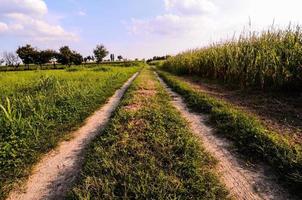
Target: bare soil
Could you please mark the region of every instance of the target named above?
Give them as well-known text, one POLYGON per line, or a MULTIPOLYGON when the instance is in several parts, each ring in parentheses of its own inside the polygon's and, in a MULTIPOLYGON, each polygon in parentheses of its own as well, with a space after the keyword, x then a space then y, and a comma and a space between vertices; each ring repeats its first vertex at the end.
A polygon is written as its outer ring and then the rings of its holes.
POLYGON ((17 188, 9 194, 8 200, 22 200, 59 199, 63 199, 66 193, 79 173, 83 157, 82 152, 89 143, 106 125, 111 115, 116 108, 121 99, 133 80, 137 77, 138 73, 136 73, 124 84, 122 88, 116 91, 114 95, 110 98, 108 102, 97 111, 93 115, 87 119, 85 124, 79 129, 72 134, 73 138, 71 140, 60 143, 56 149, 50 152, 42 158, 40 162, 35 166, 31 175, 25 185, 21 188, 17 188))
POLYGON ((278 133, 290 138, 294 143, 302 144, 302 94, 289 94, 273 92, 269 92, 256 90, 242 90, 234 89, 222 85, 217 83, 211 83, 201 79, 187 76, 181 79, 191 84, 193 88, 197 89, 207 94, 226 101, 255 116, 267 127, 271 130, 278 133))
POLYGON ((214 134, 215 130, 206 124, 208 116, 191 112, 187 107, 180 95, 174 92, 159 78, 160 82, 164 85, 171 96, 173 100, 172 103, 181 113, 188 122, 193 133, 201 139, 202 145, 218 162, 217 169, 218 176, 230 192, 230 198, 245 200, 257 200, 261 199, 270 200, 276 200, 297 199, 289 194, 288 191, 277 184, 277 177, 273 174, 271 172, 270 168, 264 164, 255 164, 251 166, 239 157, 232 149, 232 142, 229 141, 214 134))

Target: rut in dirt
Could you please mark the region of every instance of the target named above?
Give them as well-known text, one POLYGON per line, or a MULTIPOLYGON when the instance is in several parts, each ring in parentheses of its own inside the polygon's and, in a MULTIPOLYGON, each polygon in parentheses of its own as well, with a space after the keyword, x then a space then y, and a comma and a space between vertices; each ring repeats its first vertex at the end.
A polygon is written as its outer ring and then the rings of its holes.
POLYGON ((133 81, 138 76, 137 72, 118 90, 115 93, 108 101, 105 105, 104 105, 90 117, 88 118, 83 126, 72 134, 73 138, 71 140, 60 143, 56 149, 46 154, 38 164, 34 167, 33 171, 25 185, 24 188, 19 188, 11 192, 7 200, 20 200, 63 199, 68 190, 80 171, 81 162, 83 158, 82 153, 84 149, 97 134, 105 127, 109 120, 111 115, 118 105, 122 97, 133 81))
POLYGON ((201 139, 202 145, 205 149, 208 152, 218 161, 217 168, 218 177, 225 185, 229 191, 232 198, 243 200, 258 200, 262 199, 269 200, 277 200, 298 199, 288 193, 288 191, 276 183, 277 177, 270 172, 270 168, 264 164, 258 164, 251 167, 246 165, 244 161, 237 156, 231 149, 232 143, 226 139, 215 136, 215 130, 207 125, 208 116, 191 112, 186 105, 180 95, 172 91, 162 79, 155 73, 161 83, 166 89, 172 98, 173 105, 180 111, 182 115, 189 123, 191 129, 194 134, 201 139))

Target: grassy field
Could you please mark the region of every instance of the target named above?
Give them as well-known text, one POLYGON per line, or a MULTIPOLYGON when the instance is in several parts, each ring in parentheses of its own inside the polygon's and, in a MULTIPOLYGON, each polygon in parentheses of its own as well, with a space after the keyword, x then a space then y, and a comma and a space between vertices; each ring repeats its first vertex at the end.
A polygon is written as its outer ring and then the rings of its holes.
POLYGON ((67 69, 71 67, 72 68, 82 67, 89 68, 97 67, 102 65, 103 66, 108 66, 127 67, 136 66, 144 63, 140 61, 115 61, 113 62, 103 62, 98 64, 96 63, 83 63, 80 65, 73 65, 69 67, 68 65, 56 64, 57 65, 49 64, 45 64, 41 66, 35 64, 31 64, 28 66, 20 65, 19 67, 7 66, 1 66, 0 64, 0 72, 3 71, 1 72, 7 71, 5 72, 12 71, 23 71, 42 70, 60 70, 67 69))
POLYGON ((239 39, 235 39, 221 43, 216 43, 210 46, 199 49, 187 51, 169 59, 163 64, 163 69, 178 74, 187 74, 198 75, 203 78, 214 79, 219 80, 225 83, 235 85, 241 88, 249 88, 281 90, 289 92, 302 92, 302 32, 300 27, 292 28, 290 27, 286 30, 279 30, 273 29, 259 33, 254 33, 242 34, 239 39))
POLYGON ((227 193, 216 177, 213 173, 215 162, 203 149, 197 140, 188 129, 187 123, 170 103, 170 97, 158 81, 152 71, 145 69, 129 89, 106 129, 95 139, 87 150, 80 178, 71 191, 68 199, 226 199, 227 193))
POLYGON ((288 137, 268 130, 259 120, 234 106, 224 101, 210 96, 191 87, 191 85, 177 77, 166 72, 160 72, 159 74, 167 83, 175 91, 182 95, 189 107, 195 111, 208 114, 210 115, 210 121, 217 129, 218 134, 222 134, 228 138, 233 140, 239 151, 248 158, 264 160, 270 164, 276 171, 282 179, 287 181, 293 188, 301 188, 302 178, 302 149, 301 145, 298 145, 288 137))
POLYGON ((28 175, 30 168, 40 157, 42 153, 46 152, 55 146, 62 139, 66 138, 68 132, 78 127, 84 120, 87 117, 101 105, 105 103, 108 98, 114 94, 115 90, 121 87, 128 78, 140 69, 140 67, 111 67, 97 66, 90 68, 70 68, 66 70, 15 72, 4 72, 0 73, 0 199, 3 199, 12 188, 13 183, 15 183, 28 175))

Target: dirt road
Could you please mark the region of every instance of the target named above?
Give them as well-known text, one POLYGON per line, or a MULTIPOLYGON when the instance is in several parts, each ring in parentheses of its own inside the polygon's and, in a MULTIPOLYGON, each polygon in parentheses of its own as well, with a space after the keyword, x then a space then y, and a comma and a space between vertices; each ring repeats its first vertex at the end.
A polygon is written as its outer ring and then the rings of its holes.
POLYGON ((206 151, 208 151, 212 156, 218 160, 217 169, 218 176, 230 192, 232 198, 242 200, 257 200, 261 199, 270 200, 278 200, 295 199, 276 183, 276 178, 270 171, 269 167, 261 164, 248 167, 243 160, 240 159, 235 153, 230 150, 232 145, 230 141, 216 136, 214 133, 214 129, 210 127, 206 124, 207 120, 207 116, 191 112, 187 107, 181 97, 181 96, 174 92, 165 84, 163 80, 159 78, 160 81, 164 86, 172 97, 174 106, 178 109, 186 120, 190 123, 190 127, 193 133, 197 135, 201 140, 206 151))
POLYGON ((81 164, 83 150, 89 143, 105 126, 109 120, 112 113, 118 105, 125 92, 131 84, 133 80, 137 77, 138 73, 136 73, 124 84, 122 88, 116 91, 114 95, 110 98, 108 102, 97 111, 93 115, 87 119, 85 124, 79 129, 72 134, 72 140, 62 142, 56 149, 50 152, 42 158, 40 162, 35 166, 32 174, 26 183, 23 188, 12 191, 7 199, 10 200, 28 200, 63 199, 66 192, 79 173, 81 164))

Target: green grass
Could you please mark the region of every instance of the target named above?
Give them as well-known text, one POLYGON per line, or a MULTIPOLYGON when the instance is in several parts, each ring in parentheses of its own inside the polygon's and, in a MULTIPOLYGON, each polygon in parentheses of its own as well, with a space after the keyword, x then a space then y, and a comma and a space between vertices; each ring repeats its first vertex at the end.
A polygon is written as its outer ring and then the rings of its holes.
POLYGON ((218 134, 221 134, 232 140, 240 152, 248 158, 263 160, 270 164, 273 169, 278 173, 279 177, 286 181, 291 187, 298 189, 302 187, 302 149, 301 145, 297 145, 285 136, 270 131, 265 127, 254 117, 237 108, 232 105, 227 103, 222 100, 219 100, 192 88, 188 83, 166 72, 159 72, 160 75, 171 88, 176 92, 182 95, 189 107, 195 111, 208 114, 210 115, 210 120, 217 130, 218 134))
POLYGON ((152 61, 148 63, 148 64, 152 66, 161 67, 164 63, 166 60, 154 60, 156 61, 152 61))
POLYGON ((19 67, 7 66, 1 66, 0 64, 0 72, 19 71, 24 71, 43 70, 63 70, 63 69, 83 67, 88 68, 97 67, 102 65, 103 66, 107 66, 114 67, 112 66, 121 67, 132 67, 142 65, 140 66, 144 65, 144 62, 140 61, 116 61, 114 62, 103 62, 99 64, 95 63, 83 63, 80 65, 72 65, 69 67, 68 65, 56 64, 55 66, 52 64, 45 64, 41 66, 35 64, 31 64, 28 66, 20 65, 19 67))
MULTIPOLYGON (((55 66, 52 64, 45 64, 41 66, 35 64, 31 64, 28 66, 20 65, 19 67, 7 66, 0 65, 0 72, 19 71, 24 71, 43 70, 61 70, 70 68, 69 66, 60 64, 56 64, 55 66)), ((114 67, 112 66, 119 67, 133 67, 141 65, 141 66, 144 65, 144 62, 140 61, 115 61, 113 62, 104 62, 97 64, 99 63, 83 63, 80 65, 73 65, 70 67, 75 68, 91 68, 101 66, 107 66, 114 67)))
POLYGON ((27 176, 30 171, 31 166, 39 159, 41 155, 55 146, 62 139, 66 138, 67 133, 79 126, 92 112, 105 103, 108 98, 114 94, 115 90, 121 87, 125 81, 139 69, 139 67, 126 68, 124 67, 113 67, 107 66, 107 70, 99 71, 93 69, 80 68, 70 71, 42 71, 12 72, 0 73, 0 199, 4 198, 12 188, 13 184, 27 176))
POLYGON ((215 162, 202 148, 197 140, 188 129, 187 123, 180 115, 171 104, 169 96, 150 70, 144 70, 129 89, 106 129, 95 139, 87 150, 80 178, 71 191, 68 199, 179 199, 226 199, 227 193, 222 185, 218 181, 212 170, 215 166, 215 162))
POLYGON ((163 65, 163 69, 176 74, 189 74, 198 75, 203 78, 220 80, 226 83, 239 86, 241 88, 249 88, 266 89, 283 90, 291 92, 302 92, 302 32, 300 27, 290 27, 285 30, 273 29, 259 33, 253 33, 243 34, 237 39, 230 40, 222 43, 216 43, 204 48, 194 50, 190 50, 168 59, 163 65))

